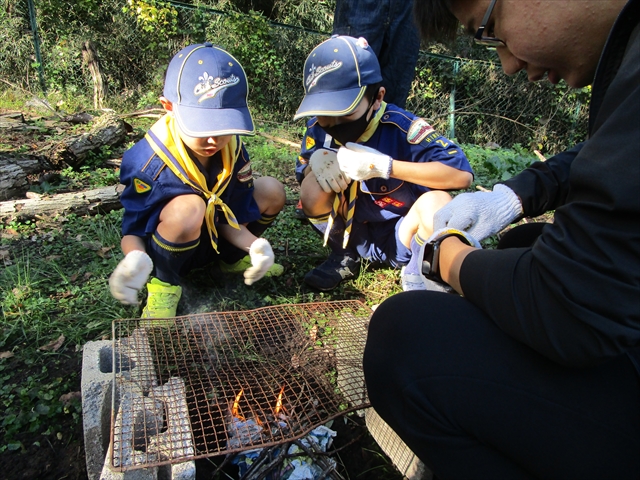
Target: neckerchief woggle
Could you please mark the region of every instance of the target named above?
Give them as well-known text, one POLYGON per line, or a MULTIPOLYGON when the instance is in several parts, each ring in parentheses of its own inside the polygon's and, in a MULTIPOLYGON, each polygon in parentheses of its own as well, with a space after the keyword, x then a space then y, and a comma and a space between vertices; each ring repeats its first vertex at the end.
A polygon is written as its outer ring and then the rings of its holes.
POLYGON ((147 133, 145 137, 156 154, 175 175, 185 184, 190 186, 204 195, 207 200, 205 215, 205 221, 214 251, 218 252, 218 234, 215 223, 215 211, 218 207, 224 214, 229 225, 236 229, 240 229, 236 218, 232 211, 220 198, 230 181, 236 160, 240 150, 241 143, 237 141, 237 136, 233 135, 229 143, 220 151, 222 160, 222 169, 213 188, 209 191, 205 176, 192 160, 180 138, 174 116, 170 114, 166 114, 155 123, 147 133))
MULTIPOLYGON (((347 205, 347 209, 345 221, 345 228, 343 236, 343 248, 347 247, 350 237, 358 192, 359 181, 354 180, 344 192, 339 192, 335 195, 330 215, 328 221, 327 227, 324 234, 324 246, 326 246, 333 224, 343 199, 347 205)), ((357 142, 366 142, 372 137, 378 126, 381 118, 387 106, 386 102, 381 102, 381 106, 376 113, 374 117, 370 122, 365 131, 358 139, 357 142)))

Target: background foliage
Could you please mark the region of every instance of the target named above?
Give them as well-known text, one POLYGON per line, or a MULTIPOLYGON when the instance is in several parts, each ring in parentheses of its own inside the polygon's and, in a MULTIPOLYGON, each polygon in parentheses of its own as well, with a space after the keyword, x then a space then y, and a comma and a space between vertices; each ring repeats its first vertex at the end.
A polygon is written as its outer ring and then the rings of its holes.
MULTIPOLYGON (((250 102, 253 110, 280 123, 290 123, 303 94, 301 70, 307 55, 314 46, 328 37, 332 27, 334 0, 236 0, 171 2, 158 0, 80 0, 73 2, 58 0, 34 0, 42 63, 36 58, 28 8, 24 0, 4 0, 4 8, 0 10, 0 38, 13 39, 0 43, 0 76, 2 89, 22 89, 40 95, 45 93, 50 103, 64 110, 73 106, 61 103, 70 96, 91 98, 93 89, 88 69, 82 63, 81 47, 88 39, 96 44, 108 91, 107 106, 116 109, 143 108, 156 105, 162 88, 164 70, 173 54, 185 45, 206 40, 223 46, 241 61, 250 79, 250 102), (44 80, 44 93, 39 83, 39 72, 44 80)), ((408 109, 426 118, 441 132, 463 143, 496 144, 505 147, 520 144, 552 155, 585 137, 589 89, 569 91, 564 83, 554 86, 547 82, 529 83, 524 73, 509 78, 502 73, 495 53, 474 46, 464 37, 452 46, 428 45, 422 51, 407 104, 408 109)))

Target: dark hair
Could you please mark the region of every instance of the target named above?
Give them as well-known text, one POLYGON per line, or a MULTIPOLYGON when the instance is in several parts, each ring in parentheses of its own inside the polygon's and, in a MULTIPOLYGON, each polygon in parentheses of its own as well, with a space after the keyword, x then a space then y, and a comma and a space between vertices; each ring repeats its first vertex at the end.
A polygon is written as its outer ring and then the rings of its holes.
POLYGON ((413 10, 415 22, 418 27, 421 38, 427 41, 435 41, 448 43, 455 39, 459 23, 457 19, 450 11, 451 0, 415 0, 413 10))
POLYGON ((379 82, 377 83, 368 85, 366 88, 364 95, 365 98, 370 101, 376 96, 382 84, 383 83, 379 82))

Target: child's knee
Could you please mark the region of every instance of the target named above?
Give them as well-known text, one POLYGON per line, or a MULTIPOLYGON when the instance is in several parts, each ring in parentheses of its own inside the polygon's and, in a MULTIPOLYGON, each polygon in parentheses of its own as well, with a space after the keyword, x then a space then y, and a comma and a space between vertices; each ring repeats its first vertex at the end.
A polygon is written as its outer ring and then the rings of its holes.
POLYGON ((302 181, 300 192, 300 198, 305 215, 310 216, 317 216, 325 213, 330 210, 335 194, 334 192, 329 193, 325 192, 320 186, 313 175, 309 175, 302 181))
POLYGON ((451 201, 452 198, 449 193, 439 190, 432 190, 421 195, 416 202, 416 207, 421 215, 428 215, 432 216, 438 210, 451 201))
POLYGON ((284 185, 278 180, 272 177, 258 177, 254 181, 254 197, 260 208, 260 210, 264 212, 268 210, 274 213, 281 211, 284 206, 286 199, 286 195, 284 185))
POLYGON ((196 195, 181 195, 171 200, 163 209, 160 216, 160 220, 163 225, 163 229, 169 228, 178 235, 181 232, 199 232, 202 226, 206 209, 206 205, 203 199, 196 195))

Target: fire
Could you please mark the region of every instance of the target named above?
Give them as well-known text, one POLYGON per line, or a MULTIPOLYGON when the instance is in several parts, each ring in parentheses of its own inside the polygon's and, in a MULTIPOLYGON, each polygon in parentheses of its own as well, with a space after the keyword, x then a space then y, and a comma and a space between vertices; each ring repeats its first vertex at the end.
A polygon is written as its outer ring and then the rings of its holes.
POLYGON ((239 403, 245 389, 241 389, 239 393, 236 395, 231 411, 232 416, 237 418, 245 422, 245 418, 241 415, 239 413, 239 403))
POLYGON ((274 411, 274 415, 275 413, 276 417, 281 410, 283 406, 282 400, 285 387, 283 385, 277 398, 277 400, 276 405, 274 411))

